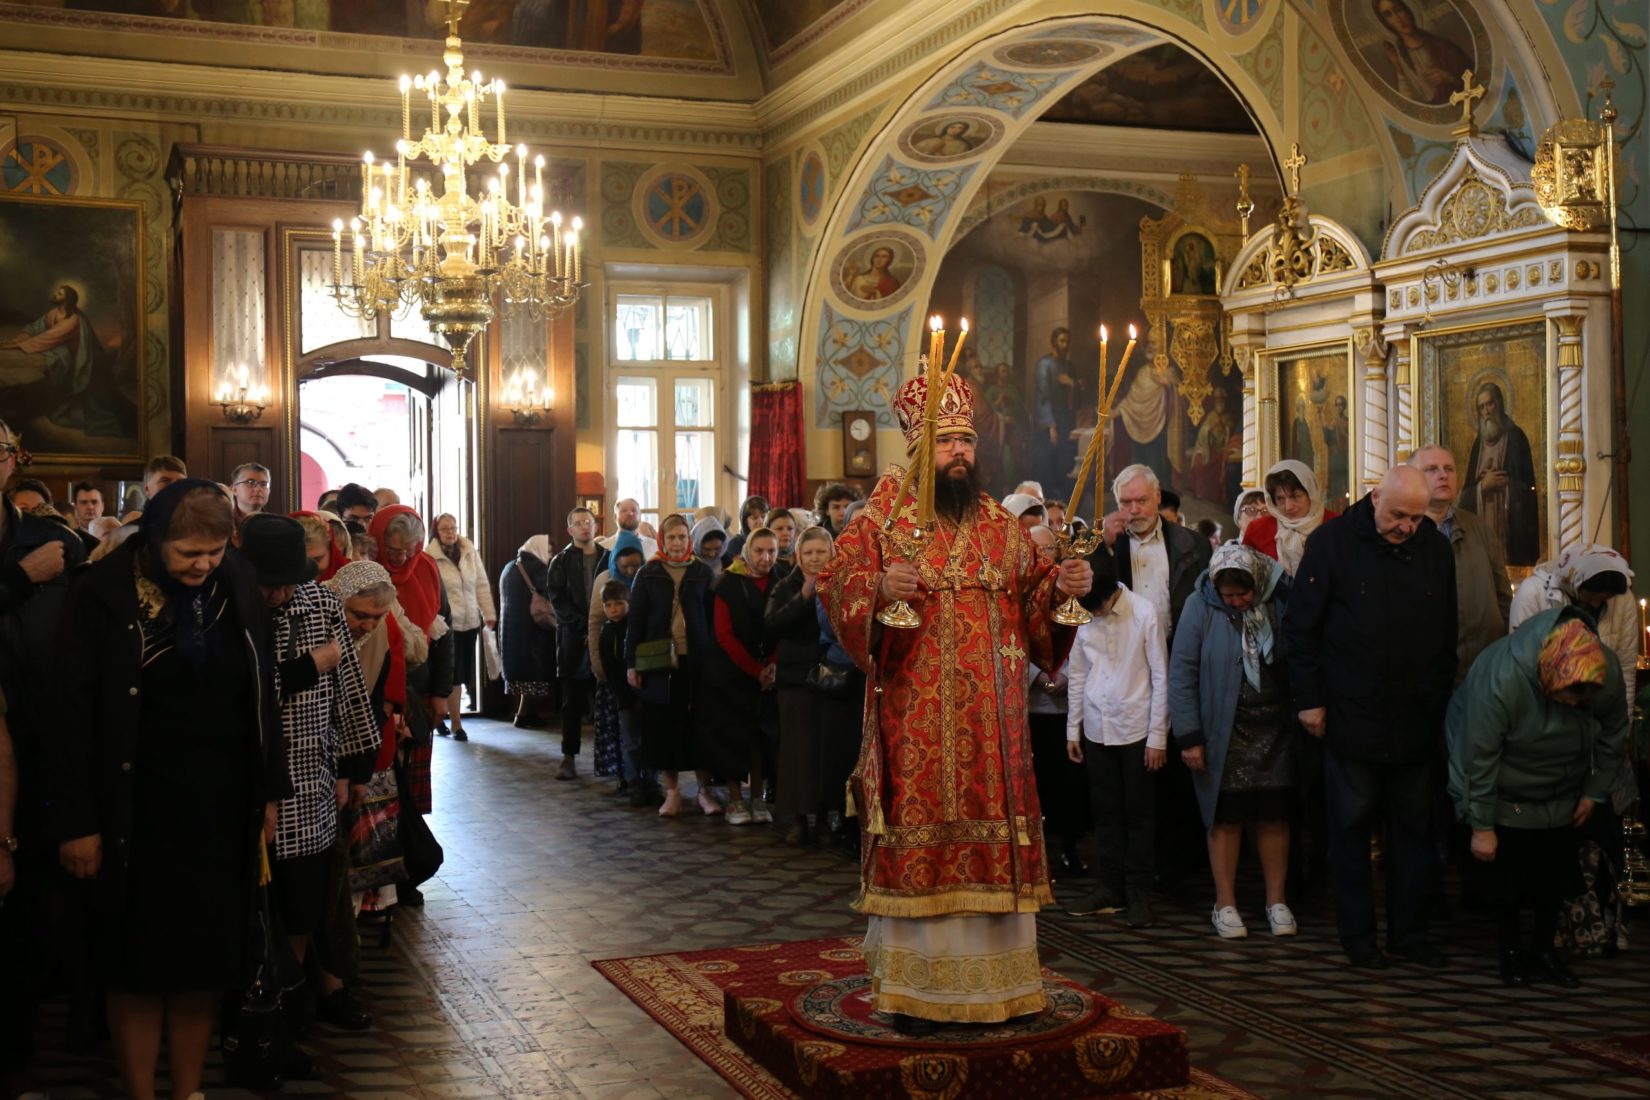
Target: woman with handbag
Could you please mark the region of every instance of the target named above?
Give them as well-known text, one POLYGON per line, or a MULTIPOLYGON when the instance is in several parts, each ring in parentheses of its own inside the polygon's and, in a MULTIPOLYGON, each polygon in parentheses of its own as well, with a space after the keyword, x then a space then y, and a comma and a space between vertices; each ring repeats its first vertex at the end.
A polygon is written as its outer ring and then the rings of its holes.
POLYGON ((536 535, 524 542, 513 561, 506 565, 500 576, 500 623, 499 640, 505 692, 519 701, 514 724, 522 728, 544 727, 543 708, 548 707, 556 675, 556 624, 553 609, 546 593, 550 560, 553 556, 548 535, 536 535))
POLYGON ((72 877, 95 880, 99 930, 95 951, 107 989, 110 1026, 127 1096, 152 1100, 163 1037, 167 1045, 173 1095, 186 1098, 200 1089, 218 992, 241 984, 244 940, 257 881, 260 832, 273 837, 276 802, 291 794, 269 645, 269 617, 255 575, 238 555, 224 555, 234 527, 230 502, 216 484, 184 478, 151 497, 134 536, 83 574, 69 590, 58 641, 58 723, 49 742, 50 828, 61 838, 60 860, 72 877))
MULTIPOLYGON (((670 817, 680 815, 679 773, 695 766, 694 742, 696 663, 717 644, 709 624, 708 595, 712 577, 709 569, 692 556, 689 523, 679 514, 671 514, 661 523, 661 546, 657 557, 642 568, 633 584, 627 623, 625 654, 628 683, 640 693, 645 765, 658 769, 666 796, 659 815, 670 817)), ((709 792, 710 774, 702 769, 697 772, 699 808, 708 816, 723 813, 723 808, 709 792)))
POLYGON ((764 626, 775 651, 779 718, 779 739, 776 811, 781 820, 789 822, 784 840, 794 846, 812 839, 819 814, 825 809, 826 793, 822 788, 821 731, 814 688, 809 685, 810 676, 817 674, 822 650, 816 614, 816 577, 833 555, 833 538, 824 526, 811 527, 801 535, 796 554, 797 568, 780 580, 768 596, 764 626))

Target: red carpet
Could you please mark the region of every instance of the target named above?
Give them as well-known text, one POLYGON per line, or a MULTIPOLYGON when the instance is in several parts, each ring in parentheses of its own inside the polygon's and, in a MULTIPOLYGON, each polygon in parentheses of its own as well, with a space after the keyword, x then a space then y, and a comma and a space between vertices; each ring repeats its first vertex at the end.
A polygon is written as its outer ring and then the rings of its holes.
POLYGON ((1553 1046, 1566 1052, 1582 1056, 1638 1078, 1650 1079, 1650 1034, 1638 1034, 1601 1039, 1576 1041, 1570 1040, 1555 1041, 1553 1046))
POLYGON ((1184 1034, 1177 1028, 1131 1010, 1045 969, 1049 1009, 1025 1024, 943 1029, 932 1038, 910 1039, 891 1031, 868 1009, 868 981, 856 938, 838 938, 597 961, 592 965, 747 1097, 759 1100, 796 1097, 897 1098, 904 1100, 970 1100, 976 1098, 1160 1097, 1181 1100, 1254 1100, 1252 1094, 1188 1066, 1184 1034))

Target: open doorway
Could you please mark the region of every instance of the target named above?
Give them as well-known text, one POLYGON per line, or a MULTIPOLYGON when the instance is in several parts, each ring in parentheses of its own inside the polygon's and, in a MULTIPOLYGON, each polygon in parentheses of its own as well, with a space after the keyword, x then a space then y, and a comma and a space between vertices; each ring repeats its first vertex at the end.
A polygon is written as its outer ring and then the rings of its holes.
POLYGON ((313 366, 299 381, 300 477, 302 507, 312 509, 323 491, 352 481, 373 490, 388 488, 429 523, 442 512, 456 516, 460 531, 470 534, 475 516, 473 382, 455 377, 448 369, 400 354, 368 354, 313 366))

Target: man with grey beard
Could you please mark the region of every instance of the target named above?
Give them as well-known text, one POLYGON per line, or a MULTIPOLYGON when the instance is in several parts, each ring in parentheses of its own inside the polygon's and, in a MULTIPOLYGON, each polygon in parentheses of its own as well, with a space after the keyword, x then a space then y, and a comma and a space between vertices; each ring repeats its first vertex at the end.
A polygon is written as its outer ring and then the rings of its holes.
POLYGON ((1457 507, 1476 514, 1503 550, 1506 563, 1517 566, 1534 565, 1540 558, 1537 482, 1528 435, 1508 416, 1505 396, 1498 383, 1486 382, 1478 388, 1473 398, 1478 434, 1472 446, 1466 470, 1466 481, 1457 507))

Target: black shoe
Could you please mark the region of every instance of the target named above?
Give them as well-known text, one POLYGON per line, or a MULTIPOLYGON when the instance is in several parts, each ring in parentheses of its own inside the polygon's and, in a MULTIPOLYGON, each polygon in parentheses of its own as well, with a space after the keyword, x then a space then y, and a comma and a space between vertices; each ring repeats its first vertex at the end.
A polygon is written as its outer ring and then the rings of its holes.
POLYGON ((415 908, 422 908, 426 902, 421 892, 416 886, 408 885, 397 885, 396 891, 397 905, 415 908))
POLYGON ((1087 873, 1089 867, 1081 860, 1075 842, 1067 842, 1063 844, 1061 853, 1057 858, 1056 866, 1061 870, 1072 875, 1083 875, 1087 873))
POLYGON ((469 739, 466 732, 461 727, 452 731, 452 740, 460 742, 467 742, 469 739))
POLYGON ((1123 910, 1125 904, 1116 892, 1104 886, 1099 886, 1065 909, 1068 914, 1081 916, 1088 915, 1117 913, 1123 910))
POLYGON ((1401 949, 1390 949, 1388 953, 1397 958, 1430 969, 1445 969, 1450 963, 1448 956, 1428 942, 1423 941, 1412 946, 1401 949))
POLYGON ((1550 982, 1565 988, 1576 988, 1581 984, 1579 979, 1556 952, 1550 949, 1542 951, 1529 953, 1526 960, 1528 981, 1550 982))
POLYGON ((1365 948, 1347 948, 1347 956, 1349 963, 1354 969, 1380 971, 1389 969, 1392 964, 1392 959, 1378 948, 1372 946, 1365 948))
POLYGON ((349 1031, 363 1031, 371 1028, 372 1020, 347 988, 342 988, 320 998, 316 1006, 316 1017, 336 1028, 349 1031))
POLYGON ((1150 927, 1156 922, 1149 899, 1145 895, 1140 895, 1129 901, 1124 913, 1124 923, 1131 928, 1143 928, 1150 927))
POLYGON ((891 1014, 891 1025, 895 1031, 902 1035, 915 1038, 922 1038, 931 1036, 937 1032, 941 1025, 937 1022, 900 1013, 891 1014))
POLYGON ((438 720, 435 726, 434 732, 441 736, 450 736, 450 730, 445 720, 438 720))
POLYGON ((297 1049, 289 1051, 282 1062, 280 1073, 283 1080, 302 1081, 318 1080, 321 1075, 319 1064, 312 1058, 297 1049))
POLYGON ((1502 984, 1511 987, 1523 987, 1529 982, 1524 968, 1524 957, 1522 952, 1516 949, 1508 949, 1500 951, 1499 960, 1499 974, 1502 984))

